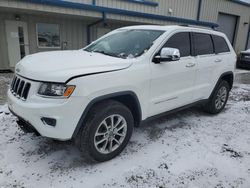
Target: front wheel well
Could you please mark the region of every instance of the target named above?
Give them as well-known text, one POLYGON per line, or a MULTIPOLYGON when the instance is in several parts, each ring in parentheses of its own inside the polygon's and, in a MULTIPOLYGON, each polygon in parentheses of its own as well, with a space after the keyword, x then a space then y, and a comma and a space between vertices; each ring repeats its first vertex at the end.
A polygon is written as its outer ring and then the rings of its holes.
POLYGON ((128 95, 124 95, 111 98, 113 100, 115 100, 121 103, 127 107, 128 107, 130 111, 131 111, 134 118, 135 124, 135 126, 139 126, 139 125, 141 121, 141 111, 138 99, 131 95, 127 94, 128 95))
POLYGON ((133 116, 135 124, 136 127, 140 125, 142 116, 141 113, 141 107, 138 99, 135 93, 129 91, 127 92, 121 92, 107 95, 99 97, 93 100, 88 104, 83 113, 81 117, 73 134, 73 138, 75 138, 77 135, 82 125, 83 127, 84 125, 84 123, 89 115, 89 114, 94 106, 102 102, 104 102, 110 100, 114 100, 119 102, 126 106, 131 112, 133 116))
POLYGON ((88 111, 89 112, 90 112, 92 107, 101 102, 104 102, 108 100, 113 100, 117 101, 121 103, 128 108, 131 112, 133 116, 135 124, 135 126, 139 126, 139 125, 141 121, 141 109, 139 101, 137 97, 134 93, 130 92, 122 92, 120 93, 107 95, 103 97, 97 98, 99 99, 94 99, 94 102, 92 102, 91 107, 88 111))

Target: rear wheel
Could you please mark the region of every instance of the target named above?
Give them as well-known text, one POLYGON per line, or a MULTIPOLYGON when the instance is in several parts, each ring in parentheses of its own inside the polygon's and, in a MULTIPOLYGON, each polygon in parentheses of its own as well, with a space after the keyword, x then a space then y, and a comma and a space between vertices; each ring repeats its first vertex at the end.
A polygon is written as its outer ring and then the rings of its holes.
POLYGON ((109 160, 113 158, 119 154, 125 147, 130 139, 133 129, 134 122, 132 114, 128 108, 122 104, 116 101, 111 100, 102 102, 94 106, 90 112, 86 122, 82 127, 77 137, 77 144, 79 148, 87 159, 100 162, 109 160))
POLYGON ((230 88, 228 82, 223 80, 224 81, 221 81, 217 88, 215 90, 213 94, 209 100, 206 106, 205 107, 205 111, 209 112, 207 113, 215 114, 220 113, 224 108, 227 102, 229 94, 230 88))

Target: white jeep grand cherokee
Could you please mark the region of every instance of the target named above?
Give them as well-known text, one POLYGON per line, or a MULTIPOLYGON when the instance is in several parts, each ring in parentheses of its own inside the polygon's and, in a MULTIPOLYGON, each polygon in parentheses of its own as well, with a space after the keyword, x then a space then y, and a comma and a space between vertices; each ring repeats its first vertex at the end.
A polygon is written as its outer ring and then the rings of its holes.
POLYGON ((127 144, 133 131, 133 127, 138 126, 142 122, 158 115, 195 104, 202 103, 207 112, 216 114, 222 111, 227 101, 229 93, 233 83, 236 55, 226 36, 222 33, 210 30, 179 26, 132 26, 118 29, 109 33, 83 49, 71 51, 60 51, 39 53, 25 57, 17 64, 13 81, 8 92, 9 108, 18 118, 17 122, 21 128, 27 131, 34 131, 42 136, 62 140, 73 139, 85 156, 96 161, 105 161, 111 159, 120 153, 127 144))

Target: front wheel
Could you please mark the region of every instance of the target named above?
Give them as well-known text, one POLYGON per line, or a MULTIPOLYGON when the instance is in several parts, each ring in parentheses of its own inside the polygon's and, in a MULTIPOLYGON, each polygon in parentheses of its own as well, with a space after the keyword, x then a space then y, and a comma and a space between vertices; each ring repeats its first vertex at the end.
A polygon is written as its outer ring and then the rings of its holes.
POLYGON ((116 101, 111 100, 109 101, 102 102, 94 106, 90 112, 86 122, 82 127, 78 136, 77 140, 78 146, 86 158, 95 161, 101 162, 109 160, 113 158, 119 154, 125 147, 130 139, 133 131, 134 120, 132 114, 128 108, 122 104, 116 101))
POLYGON ((224 108, 227 102, 229 95, 230 87, 227 81, 221 81, 217 88, 215 90, 213 94, 209 100, 206 106, 205 107, 205 111, 212 114, 217 114, 221 112, 224 108))

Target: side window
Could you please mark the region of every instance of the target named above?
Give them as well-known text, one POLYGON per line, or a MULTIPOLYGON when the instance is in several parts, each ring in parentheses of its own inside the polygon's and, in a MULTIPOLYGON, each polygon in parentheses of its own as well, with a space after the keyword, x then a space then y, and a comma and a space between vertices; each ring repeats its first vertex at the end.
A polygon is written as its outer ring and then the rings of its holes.
POLYGON ((176 48, 179 49, 181 57, 189 56, 191 52, 190 40, 190 36, 188 32, 182 32, 180 33, 174 34, 173 36, 169 38, 167 42, 165 43, 164 47, 176 48))
POLYGON ((214 52, 213 44, 211 36, 209 34, 199 33, 193 33, 194 39, 194 47, 195 53, 196 55, 200 55, 213 54, 214 52))
POLYGON ((218 53, 229 52, 230 50, 224 38, 220 36, 212 35, 213 40, 215 49, 215 53, 218 53))

